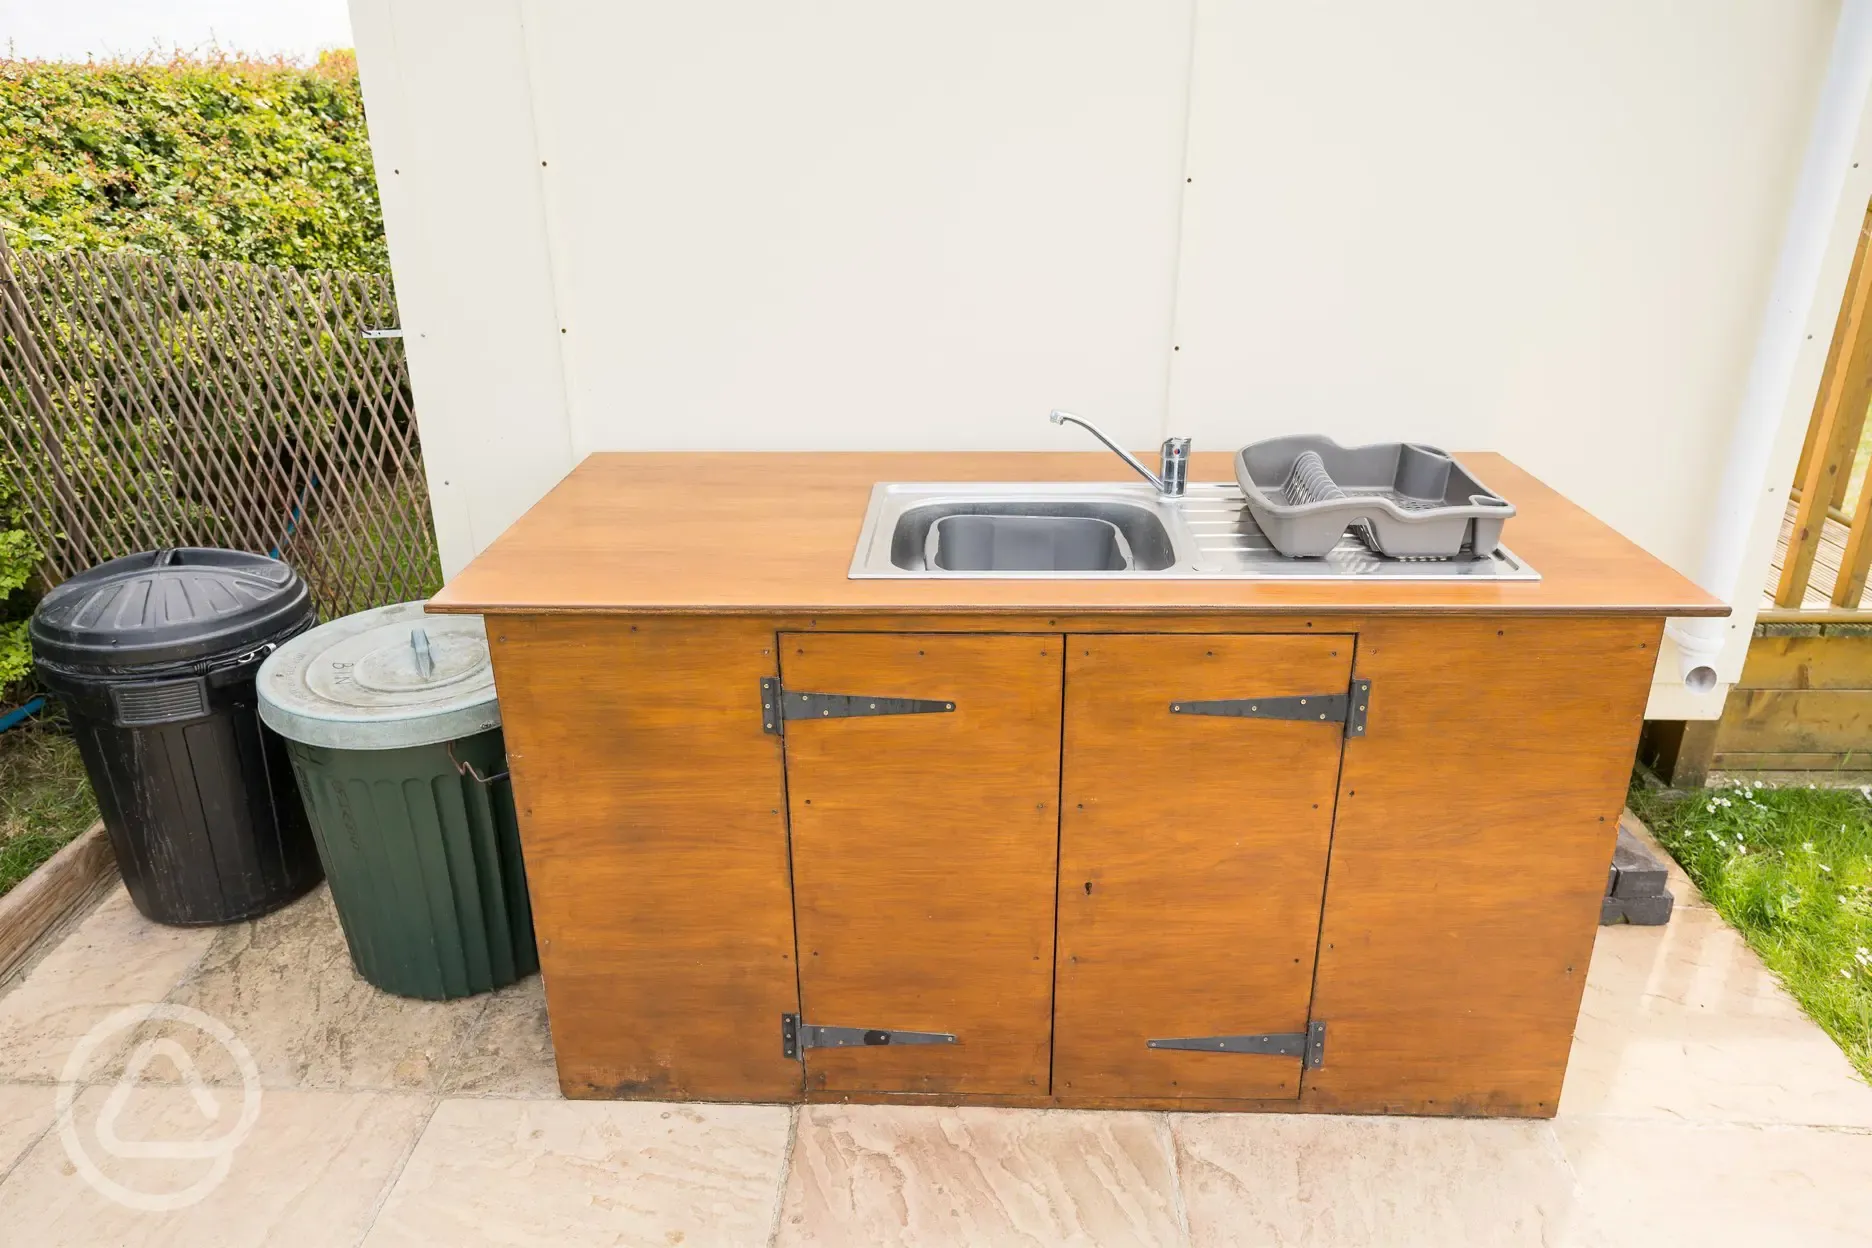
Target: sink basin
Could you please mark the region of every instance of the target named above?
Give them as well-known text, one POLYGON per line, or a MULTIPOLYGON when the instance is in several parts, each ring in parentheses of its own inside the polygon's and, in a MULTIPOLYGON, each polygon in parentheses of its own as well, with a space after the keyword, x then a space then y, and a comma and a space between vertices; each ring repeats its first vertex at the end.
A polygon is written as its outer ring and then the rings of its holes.
POLYGON ((1164 497, 1147 484, 1038 482, 914 483, 880 483, 873 490, 849 572, 851 578, 913 578, 1331 580, 1349 579, 1538 581, 1540 576, 1506 549, 1442 560, 1401 560, 1378 556, 1350 530, 1333 550, 1320 558, 1294 559, 1280 555, 1255 523, 1237 484, 1190 483, 1184 496, 1164 497))
POLYGON ((1122 572, 1134 567, 1131 549, 1120 529, 1109 520, 1087 516, 1052 516, 1021 514, 947 514, 929 527, 925 550, 926 564, 941 571, 980 572, 1122 572))
POLYGON ((1000 574, 1045 573, 1114 574, 1167 569, 1176 562, 1176 552, 1163 520, 1153 509, 1127 500, 1090 497, 1036 497, 976 497, 922 502, 900 510, 892 526, 889 552, 891 566, 905 572, 1000 574))

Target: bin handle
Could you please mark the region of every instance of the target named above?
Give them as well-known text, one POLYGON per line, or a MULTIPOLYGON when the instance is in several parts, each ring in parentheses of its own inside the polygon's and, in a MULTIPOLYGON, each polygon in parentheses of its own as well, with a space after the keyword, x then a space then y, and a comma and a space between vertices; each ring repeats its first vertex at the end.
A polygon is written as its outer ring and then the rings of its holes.
POLYGON ((204 673, 210 684, 219 687, 225 684, 232 676, 258 660, 262 660, 278 648, 278 642, 267 642, 235 657, 231 661, 209 669, 204 673))
POLYGON ((483 786, 490 786, 498 780, 509 778, 511 770, 505 770, 485 776, 477 770, 472 763, 457 758, 453 749, 454 742, 444 743, 447 756, 459 774, 469 777, 483 786))
POLYGON ((410 642, 418 675, 425 680, 434 677, 436 667, 429 636, 423 628, 415 628, 410 635, 410 642))

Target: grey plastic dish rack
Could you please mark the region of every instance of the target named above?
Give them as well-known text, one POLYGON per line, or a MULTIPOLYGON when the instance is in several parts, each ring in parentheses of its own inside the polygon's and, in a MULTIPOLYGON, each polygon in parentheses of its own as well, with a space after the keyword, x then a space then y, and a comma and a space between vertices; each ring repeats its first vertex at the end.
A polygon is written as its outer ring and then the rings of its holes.
POLYGON ((1378 554, 1398 558, 1448 558, 1468 554, 1485 557, 1498 546, 1505 521, 1516 513, 1513 505, 1481 483, 1446 451, 1414 443, 1385 443, 1345 448, 1326 437, 1306 435, 1262 440, 1242 448, 1235 457, 1235 471, 1250 511, 1272 545, 1286 557, 1319 557, 1331 551, 1349 526, 1358 526, 1366 543, 1378 554))

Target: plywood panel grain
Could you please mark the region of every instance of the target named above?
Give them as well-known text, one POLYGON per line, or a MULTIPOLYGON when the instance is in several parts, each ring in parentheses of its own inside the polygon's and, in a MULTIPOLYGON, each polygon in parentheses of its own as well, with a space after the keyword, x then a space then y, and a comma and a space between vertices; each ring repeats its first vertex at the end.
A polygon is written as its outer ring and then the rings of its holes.
MULTIPOLYGON (((932 1068, 925 1053, 813 1053, 814 1086, 779 1052, 778 1015, 799 1009, 780 738, 762 734, 756 714, 759 677, 778 672, 777 626, 835 627, 813 617, 528 617, 490 620, 562 1083, 569 1095, 733 1099, 853 1096, 1011 1103, 1266 1108, 1284 1103, 1233 1080, 1223 1089, 1089 1093, 1047 1083, 1053 909, 1059 899, 1067 944, 1106 929, 1074 927, 1090 873, 1062 882, 1054 874, 1062 637, 992 635, 997 621, 1118 625, 1117 617, 866 616, 868 625, 967 629, 920 638, 810 632, 791 639, 789 682, 836 691, 947 697, 963 679, 975 687, 966 714, 792 725, 787 751, 806 768, 792 790, 804 950, 841 939, 860 954, 807 990, 810 1021, 954 1031, 975 1037, 932 1068), (882 830, 822 804, 814 774, 875 808, 912 812, 882 830), (891 688, 856 689, 864 674, 891 678, 891 688), (946 676, 918 671, 941 650, 946 676), (923 744, 901 765, 909 726, 923 744)), ((1329 1023, 1326 1065, 1303 1076, 1300 1110, 1547 1115, 1557 1097, 1660 624, 1657 619, 1338 617, 1358 637, 1355 674, 1375 680, 1369 735, 1346 744, 1311 1014, 1329 1023)), ((1112 801, 1198 803, 1217 763, 1183 751, 1163 769, 1112 741, 1112 801)), ((1242 633, 1222 645, 1345 648, 1323 618, 1216 615, 1160 621, 1242 633)), ((1128 846, 1114 836, 1099 866, 1121 879, 1128 846)), ((1160 644, 1211 649, 1210 639, 1185 633, 1160 644)), ((1135 640, 1108 635, 1075 640, 1094 649, 1135 640)), ((1074 985, 1061 980, 1062 1019, 1074 1009, 1074 985)), ((1287 1021, 1241 1022, 1242 1030, 1285 1029, 1287 1021)), ((1277 787, 1302 763, 1271 767, 1277 787)))
POLYGON ((1301 1098, 1309 1107, 1360 1111, 1548 1116, 1557 1104, 1662 623, 1658 621, 1375 621, 1360 633, 1355 675, 1373 680, 1368 736, 1347 742, 1333 839, 1313 1013, 1329 1026, 1325 1066, 1306 1075, 1301 1098))
POLYGON ((794 1099, 801 1093, 801 1067, 781 1055, 778 1020, 798 1002, 779 740, 761 731, 758 680, 776 672, 773 632, 756 620, 522 618, 493 621, 489 629, 561 1084, 568 1096, 676 1099, 794 1099))
POLYGON ((1061 1097, 1294 1098, 1300 1093, 1300 1058, 1148 1049, 1147 1038, 1304 1031, 1306 1027, 1343 724, 1171 714, 1174 700, 1343 693, 1350 683, 1353 636, 1075 636, 1068 639, 1054 1088, 1061 1097))
POLYGON ((953 701, 954 713, 789 721, 785 730, 803 1009, 810 1024, 954 1033, 960 1044, 808 1050, 808 1087, 827 1090, 998 1093, 1047 1092, 1058 819, 1062 639, 1056 635, 784 634, 781 640, 783 678, 789 690, 953 701))

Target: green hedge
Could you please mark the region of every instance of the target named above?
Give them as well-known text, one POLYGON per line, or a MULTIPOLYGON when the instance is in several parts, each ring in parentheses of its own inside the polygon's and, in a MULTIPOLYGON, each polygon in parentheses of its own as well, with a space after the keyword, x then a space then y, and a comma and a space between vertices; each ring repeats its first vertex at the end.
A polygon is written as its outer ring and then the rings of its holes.
POLYGON ((384 272, 389 269, 354 56, 326 53, 315 67, 233 60, 84 64, 0 60, 0 226, 15 249, 120 249, 287 266, 384 272))
MULTIPOLYGON (((57 63, 0 59, 0 228, 15 250, 142 253, 326 270, 389 271, 355 59, 350 52, 325 53, 312 68, 226 57, 158 62, 57 63)), ((40 557, 31 537, 18 529, 18 501, 0 471, 0 710, 29 664, 23 628, 33 595, 19 593, 40 557)), ((79 457, 81 467, 145 432, 141 424, 119 420, 97 427, 101 443, 79 457)), ((52 347, 101 353, 70 325, 54 324, 52 347)), ((171 484, 158 475, 136 477, 137 489, 165 489, 171 484)), ((161 422, 173 413, 145 412, 146 422, 161 422)), ((175 313, 157 307, 151 319, 175 313)), ((20 384, 0 375, 0 386, 20 384)))
POLYGON ((30 675, 32 662, 27 630, 31 599, 13 592, 28 586, 41 559, 41 552, 31 535, 21 527, 19 500, 6 471, 0 467, 0 710, 7 709, 7 690, 30 675))

